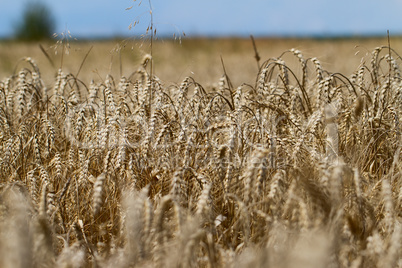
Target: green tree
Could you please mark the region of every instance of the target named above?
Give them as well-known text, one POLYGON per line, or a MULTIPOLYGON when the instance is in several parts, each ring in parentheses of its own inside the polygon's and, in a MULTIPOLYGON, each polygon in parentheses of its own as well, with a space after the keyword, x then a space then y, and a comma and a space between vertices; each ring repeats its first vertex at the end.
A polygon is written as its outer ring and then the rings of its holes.
POLYGON ((22 15, 21 21, 16 24, 15 31, 15 37, 20 40, 29 41, 34 41, 46 39, 50 38, 54 32, 55 26, 55 21, 53 17, 49 8, 42 2, 34 1, 35 2, 30 2, 26 5, 22 15))

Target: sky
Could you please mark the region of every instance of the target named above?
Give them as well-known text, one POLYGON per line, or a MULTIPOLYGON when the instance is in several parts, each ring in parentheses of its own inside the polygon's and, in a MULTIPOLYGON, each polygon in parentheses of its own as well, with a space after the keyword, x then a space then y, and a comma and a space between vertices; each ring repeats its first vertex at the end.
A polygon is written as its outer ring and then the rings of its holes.
MULTIPOLYGON (((258 0, 151 0, 154 28, 159 36, 169 37, 185 35, 190 36, 247 36, 251 34, 255 36, 335 36, 386 35, 388 29, 391 35, 397 35, 402 34, 402 0, 258 0)), ((48 6, 56 20, 56 33, 70 32, 73 37, 80 38, 114 37, 121 36, 137 36, 145 33, 151 21, 149 0, 40 0, 48 6), (138 22, 130 31, 129 27, 134 22, 138 22)), ((29 0, 0 0, 0 37, 8 37, 12 36, 15 24, 21 19, 24 8, 29 0)))

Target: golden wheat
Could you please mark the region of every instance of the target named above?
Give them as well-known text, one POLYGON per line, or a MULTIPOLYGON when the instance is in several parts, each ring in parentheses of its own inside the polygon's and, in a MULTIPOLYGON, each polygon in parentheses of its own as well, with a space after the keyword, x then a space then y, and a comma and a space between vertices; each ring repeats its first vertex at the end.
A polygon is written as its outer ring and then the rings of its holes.
POLYGON ((148 70, 151 57, 147 55, 136 72, 117 81, 110 74, 101 82, 90 81, 88 86, 73 75, 58 69, 53 87, 45 86, 39 68, 32 58, 22 60, 29 65, 0 83, 0 267, 110 267, 392 267, 401 267, 401 212, 402 166, 400 156, 402 140, 399 119, 402 115, 402 83, 399 65, 401 57, 387 47, 377 47, 371 55, 369 66, 363 62, 350 77, 325 71, 317 58, 305 59, 299 50, 293 49, 261 64, 254 85, 233 86, 225 70, 216 87, 204 88, 191 77, 187 77, 178 85, 167 86, 148 70), (296 58, 297 65, 290 68, 285 61, 286 54, 296 58))

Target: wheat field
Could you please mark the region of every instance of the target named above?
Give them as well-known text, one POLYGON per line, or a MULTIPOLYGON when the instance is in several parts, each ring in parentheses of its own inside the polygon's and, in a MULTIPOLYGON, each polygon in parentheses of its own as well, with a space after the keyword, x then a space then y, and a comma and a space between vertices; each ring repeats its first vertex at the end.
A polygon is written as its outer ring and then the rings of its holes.
POLYGON ((68 71, 68 56, 64 66, 42 70, 34 57, 24 57, 0 83, 0 267, 302 267, 401 267, 402 211, 402 182, 401 139, 402 95, 401 58, 393 47, 384 44, 371 50, 353 66, 332 66, 316 57, 307 57, 298 49, 281 50, 275 57, 253 59, 254 50, 248 50, 250 58, 236 66, 222 55, 217 64, 203 65, 205 69, 219 67, 198 81, 201 70, 182 78, 179 67, 172 67, 158 76, 160 54, 155 47, 152 56, 144 53, 134 68, 126 61, 124 67, 95 72, 81 59, 68 71))

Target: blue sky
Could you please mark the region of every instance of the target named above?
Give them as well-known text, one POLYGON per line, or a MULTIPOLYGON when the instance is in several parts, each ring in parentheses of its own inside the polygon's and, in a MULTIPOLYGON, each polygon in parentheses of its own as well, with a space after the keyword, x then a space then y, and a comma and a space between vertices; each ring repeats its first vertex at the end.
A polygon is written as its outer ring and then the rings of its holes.
MULTIPOLYGON (((180 35, 183 31, 188 36, 216 36, 220 35, 231 36, 247 36, 251 34, 258 36, 268 36, 342 35, 362 35, 379 34, 386 35, 387 29, 392 34, 402 34, 402 0, 330 0, 180 0, 152 0, 155 27, 159 36, 167 36, 180 35)), ((69 30, 73 36, 78 38, 91 37, 108 37, 120 35, 129 36, 144 34, 150 20, 148 1, 132 0, 41 0, 50 8, 56 19, 57 25, 56 32, 60 33, 69 30), (139 23, 132 30, 128 29, 130 24, 139 19, 139 23), (126 9, 132 6, 130 10, 126 9)), ((28 0, 0 0, 0 37, 10 36, 13 31, 13 26, 21 16, 22 11, 28 0)))

